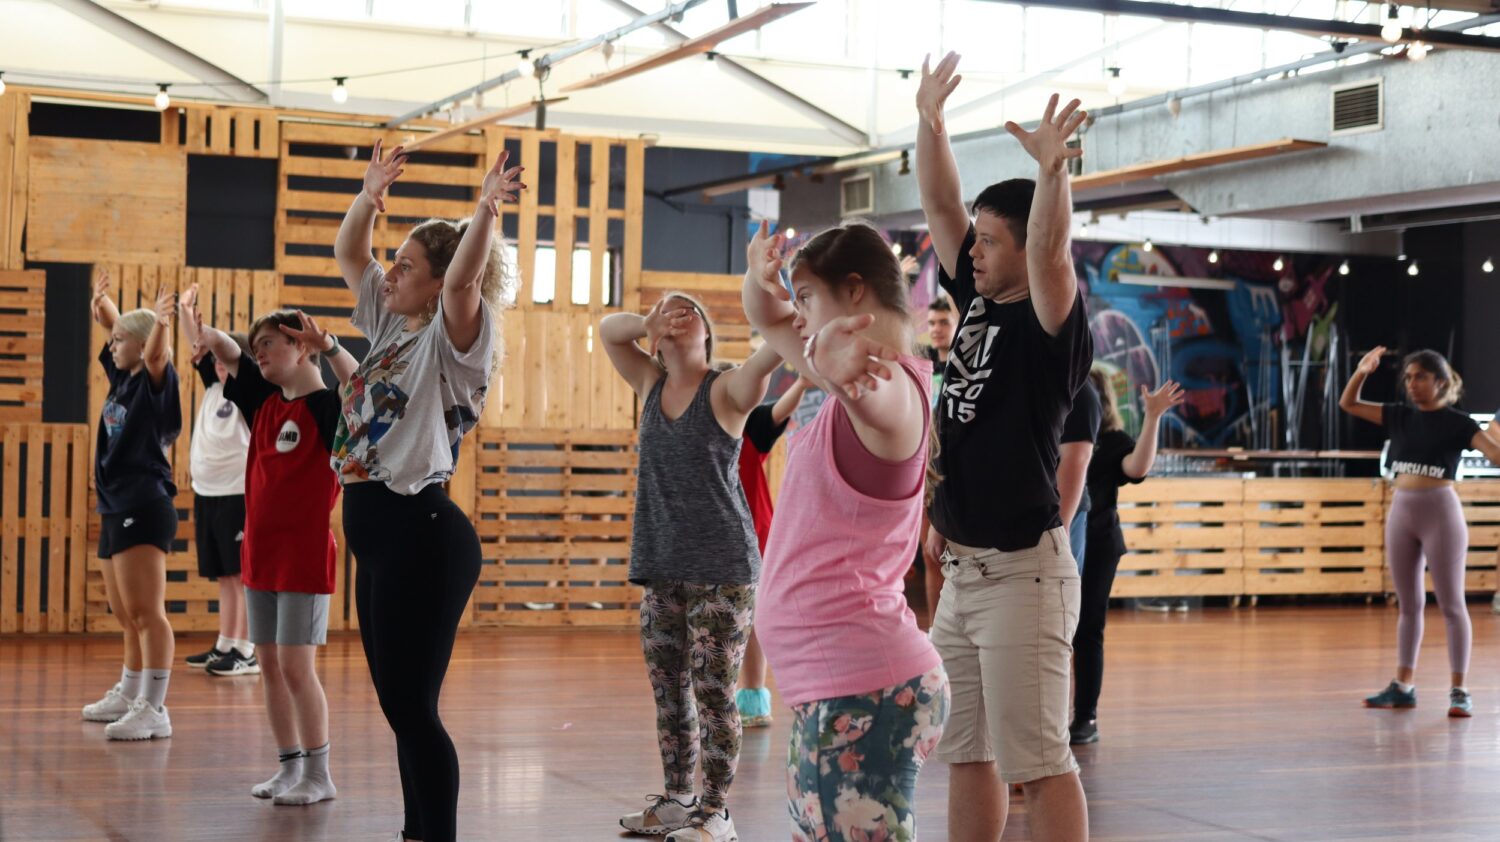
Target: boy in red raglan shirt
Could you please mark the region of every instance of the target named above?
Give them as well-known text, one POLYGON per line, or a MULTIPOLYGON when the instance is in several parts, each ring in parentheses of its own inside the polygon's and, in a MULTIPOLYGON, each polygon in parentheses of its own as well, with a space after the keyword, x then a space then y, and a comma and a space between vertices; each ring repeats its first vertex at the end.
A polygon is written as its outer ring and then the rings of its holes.
POLYGON ((241 563, 250 635, 262 665, 268 717, 279 748, 279 769, 272 778, 251 788, 252 796, 300 806, 332 798, 337 794, 328 769, 328 719, 326 698, 315 668, 316 648, 326 643, 329 600, 335 586, 336 545, 328 522, 340 488, 328 461, 341 405, 337 392, 324 386, 319 357, 326 356, 340 383, 348 380, 358 362, 327 332, 301 311, 282 310, 257 318, 248 336, 253 360, 242 357, 238 345, 221 331, 205 327, 201 339, 230 373, 223 390, 251 425, 246 477, 246 517, 241 563))

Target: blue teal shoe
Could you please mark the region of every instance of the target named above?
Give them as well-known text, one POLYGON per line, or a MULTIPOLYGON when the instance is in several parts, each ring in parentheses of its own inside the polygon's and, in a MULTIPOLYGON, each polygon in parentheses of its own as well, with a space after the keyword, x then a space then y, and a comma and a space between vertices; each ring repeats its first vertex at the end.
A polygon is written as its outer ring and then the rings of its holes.
POLYGON ((1397 682, 1392 681, 1382 692, 1364 699, 1364 705, 1371 708, 1392 709, 1404 709, 1413 708, 1417 705, 1416 692, 1414 687, 1409 691, 1402 691, 1397 682))
POLYGON ((742 728, 749 728, 768 727, 772 724, 771 705, 771 694, 767 687, 757 689, 740 689, 736 695, 736 705, 740 715, 742 728))
POLYGON ((1450 704, 1447 716, 1458 718, 1467 718, 1472 716, 1472 700, 1470 695, 1466 690, 1455 687, 1450 690, 1450 704))

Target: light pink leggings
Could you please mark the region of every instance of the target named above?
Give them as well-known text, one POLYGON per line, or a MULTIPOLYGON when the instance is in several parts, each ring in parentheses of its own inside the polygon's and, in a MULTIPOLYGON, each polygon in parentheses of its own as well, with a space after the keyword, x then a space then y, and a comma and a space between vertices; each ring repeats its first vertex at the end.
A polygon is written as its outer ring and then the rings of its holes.
POLYGON ((1470 657, 1472 630, 1465 602, 1465 570, 1468 534, 1460 502, 1455 489, 1450 486, 1420 490, 1402 489, 1396 491, 1386 525, 1386 552, 1393 582, 1399 600, 1398 641, 1399 666, 1415 669, 1423 633, 1423 611, 1426 600, 1423 559, 1431 576, 1435 592, 1446 621, 1449 660, 1452 672, 1467 673, 1470 657))

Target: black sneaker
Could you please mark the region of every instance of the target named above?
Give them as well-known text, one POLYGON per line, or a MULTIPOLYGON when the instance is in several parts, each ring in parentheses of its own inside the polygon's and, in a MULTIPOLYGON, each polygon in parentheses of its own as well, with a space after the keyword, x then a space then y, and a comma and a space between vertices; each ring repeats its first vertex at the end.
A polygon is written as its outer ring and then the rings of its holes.
POLYGON ((254 653, 246 657, 237 650, 233 650, 207 666, 206 670, 210 675, 222 676, 257 675, 262 672, 254 653))
POLYGON ((192 668, 199 669, 204 669, 210 664, 222 658, 226 657, 229 653, 217 649, 216 646, 205 652, 189 656, 185 660, 186 665, 192 668))
POLYGON ((1095 720, 1081 723, 1074 723, 1069 727, 1071 745, 1084 745, 1098 742, 1100 737, 1095 720))

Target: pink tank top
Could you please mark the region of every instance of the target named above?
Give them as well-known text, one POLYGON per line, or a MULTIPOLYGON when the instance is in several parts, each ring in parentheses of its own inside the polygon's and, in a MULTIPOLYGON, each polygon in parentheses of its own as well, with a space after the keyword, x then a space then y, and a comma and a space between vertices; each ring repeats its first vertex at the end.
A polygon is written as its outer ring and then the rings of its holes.
MULTIPOLYGON (((784 700, 791 705, 876 691, 908 680, 938 666, 942 659, 918 627, 904 595, 903 578, 916 553, 922 516, 922 484, 901 499, 881 499, 859 492, 840 473, 834 459, 834 430, 844 409, 835 398, 829 398, 808 427, 796 433, 789 444, 788 463, 766 551, 757 601, 756 630, 784 700)), ((931 363, 905 354, 899 363, 921 391, 924 407, 930 403, 931 363)), ((912 460, 925 465, 926 438, 912 460)))

